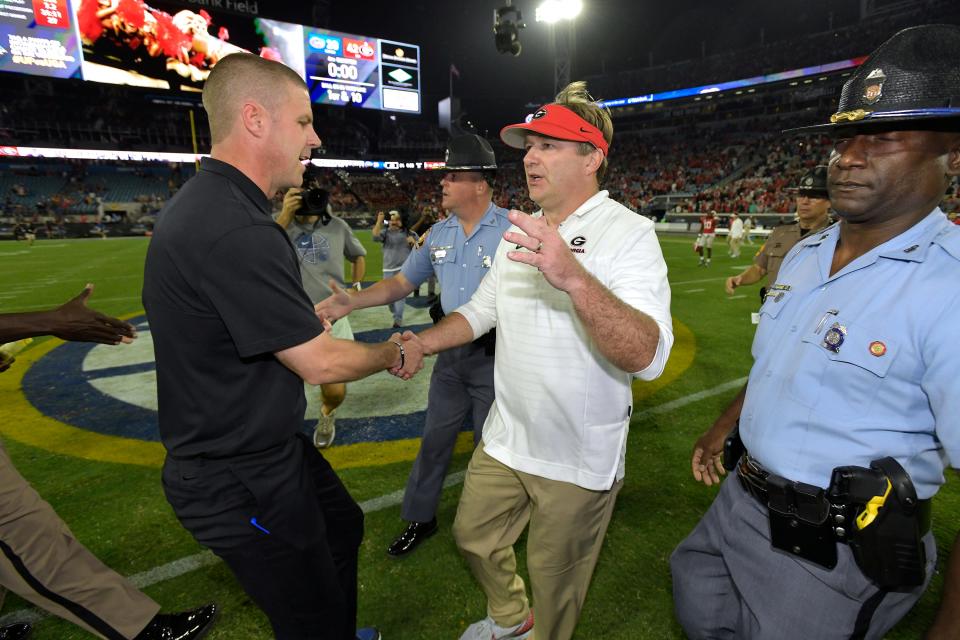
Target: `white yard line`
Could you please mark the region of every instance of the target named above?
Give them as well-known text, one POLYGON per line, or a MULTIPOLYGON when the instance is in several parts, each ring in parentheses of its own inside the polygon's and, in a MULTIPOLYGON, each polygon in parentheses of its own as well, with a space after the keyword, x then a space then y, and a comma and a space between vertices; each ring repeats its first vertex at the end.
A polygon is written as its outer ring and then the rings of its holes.
POLYGON ((724 393, 730 390, 742 387, 746 382, 748 378, 743 377, 722 384, 715 387, 691 394, 663 404, 642 411, 634 414, 634 417, 642 418, 646 417, 670 412, 674 410, 710 397, 724 393))

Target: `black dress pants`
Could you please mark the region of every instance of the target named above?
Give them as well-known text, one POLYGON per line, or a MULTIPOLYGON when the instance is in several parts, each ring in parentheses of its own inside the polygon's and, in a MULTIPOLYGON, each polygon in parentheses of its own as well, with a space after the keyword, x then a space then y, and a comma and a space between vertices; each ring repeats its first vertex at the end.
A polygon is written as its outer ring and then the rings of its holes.
POLYGON ((225 459, 175 459, 169 455, 164 465, 163 480, 166 495, 183 526, 227 563, 245 590, 270 619, 277 640, 356 640, 357 560, 363 533, 363 513, 326 460, 301 433, 280 445, 266 451, 225 459))

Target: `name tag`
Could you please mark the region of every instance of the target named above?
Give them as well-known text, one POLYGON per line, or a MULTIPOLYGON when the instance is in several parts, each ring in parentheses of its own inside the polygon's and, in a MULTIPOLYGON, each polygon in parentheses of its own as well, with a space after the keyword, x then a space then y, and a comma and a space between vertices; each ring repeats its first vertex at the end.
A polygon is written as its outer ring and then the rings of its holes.
POLYGON ((453 248, 450 246, 434 246, 430 248, 431 258, 431 263, 436 264, 442 263, 447 256, 449 251, 453 248))

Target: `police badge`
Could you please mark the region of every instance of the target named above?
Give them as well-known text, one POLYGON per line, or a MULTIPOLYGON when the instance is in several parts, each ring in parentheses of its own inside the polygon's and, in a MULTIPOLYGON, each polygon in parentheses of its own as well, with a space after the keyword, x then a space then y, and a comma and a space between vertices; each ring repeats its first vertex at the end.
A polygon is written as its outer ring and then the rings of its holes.
POLYGON ((866 83, 863 95, 864 101, 868 104, 874 104, 879 100, 882 95, 883 84, 886 79, 884 72, 879 67, 870 72, 866 78, 866 83))
POLYGON ((834 353, 838 353, 845 339, 847 328, 839 323, 835 323, 826 331, 823 341, 823 346, 828 350, 834 353))

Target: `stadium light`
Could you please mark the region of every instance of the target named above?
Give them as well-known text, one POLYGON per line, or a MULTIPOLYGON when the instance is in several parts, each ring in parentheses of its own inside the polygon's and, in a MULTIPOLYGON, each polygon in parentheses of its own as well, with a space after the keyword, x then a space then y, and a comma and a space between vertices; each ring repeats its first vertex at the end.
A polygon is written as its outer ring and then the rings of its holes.
POLYGON ((583 5, 582 0, 546 0, 537 7, 535 14, 535 20, 538 22, 543 22, 551 24, 563 20, 573 20, 582 11, 583 5))

